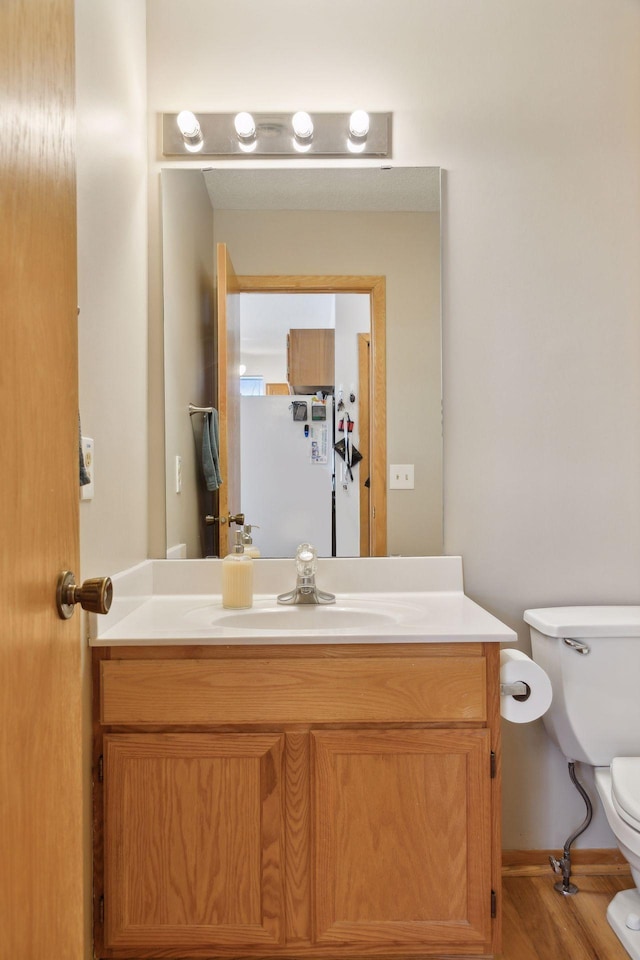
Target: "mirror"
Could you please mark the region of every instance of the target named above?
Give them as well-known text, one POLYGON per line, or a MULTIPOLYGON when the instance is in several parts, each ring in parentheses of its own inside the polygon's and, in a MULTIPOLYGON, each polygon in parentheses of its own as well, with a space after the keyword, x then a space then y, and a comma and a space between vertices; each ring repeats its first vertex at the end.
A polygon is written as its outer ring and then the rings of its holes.
MULTIPOLYGON (((162 170, 163 260, 165 344, 165 407, 167 556, 216 556, 211 527, 203 519, 215 514, 217 495, 205 490, 201 463, 202 415, 188 416, 189 403, 209 408, 216 389, 214 298, 215 244, 224 241, 240 277, 351 276, 386 278, 386 461, 396 469, 387 472, 387 553, 407 555, 436 555, 442 552, 441 337, 440 306, 440 172, 438 168, 366 168, 168 169, 162 170)), ((263 470, 252 466, 247 477, 243 472, 242 495, 252 507, 245 521, 258 526, 253 539, 263 555, 294 555, 296 543, 308 538, 306 519, 318 511, 306 480, 295 481, 287 464, 277 473, 280 457, 262 454, 263 463, 270 462, 275 473, 267 485, 263 470), (262 530, 272 525, 286 531, 285 544, 270 552, 268 529, 261 544, 262 530), (285 491, 285 505, 277 504, 268 489, 285 491), (299 495, 302 512, 294 523, 293 494, 299 495)), ((293 396, 253 397, 243 403, 282 405, 274 435, 299 445, 308 464, 313 420, 294 422, 293 396)), ((326 323, 309 319, 321 308, 296 293, 279 307, 274 299, 264 313, 265 327, 276 310, 289 330, 326 323)), ((322 398, 337 407, 341 396, 359 430, 358 373, 353 364, 345 374, 344 365, 322 398)), ((272 350, 255 342, 261 322, 248 307, 244 339, 252 338, 254 350, 272 350)), ((356 482, 343 490, 342 462, 336 458, 335 491, 355 500, 356 482)), ((246 370, 272 384, 286 383, 281 374, 259 371, 253 356, 246 370)), ((336 555, 357 555, 353 534, 345 551, 336 555)), ((342 435, 328 433, 329 454, 342 435)), ((244 511, 228 489, 230 510, 244 511)), ((340 301, 329 304, 329 314, 342 315, 340 301)), ((254 426, 254 437, 264 436, 266 428, 254 426)))

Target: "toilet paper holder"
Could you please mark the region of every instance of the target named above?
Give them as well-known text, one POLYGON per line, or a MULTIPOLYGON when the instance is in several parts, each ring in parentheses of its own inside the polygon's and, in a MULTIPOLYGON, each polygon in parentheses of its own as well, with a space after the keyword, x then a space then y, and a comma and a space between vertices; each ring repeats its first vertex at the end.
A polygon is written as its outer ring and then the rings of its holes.
POLYGON ((500 683, 500 696, 511 696, 520 701, 526 701, 530 695, 531 689, 529 685, 523 681, 515 681, 511 683, 500 683))

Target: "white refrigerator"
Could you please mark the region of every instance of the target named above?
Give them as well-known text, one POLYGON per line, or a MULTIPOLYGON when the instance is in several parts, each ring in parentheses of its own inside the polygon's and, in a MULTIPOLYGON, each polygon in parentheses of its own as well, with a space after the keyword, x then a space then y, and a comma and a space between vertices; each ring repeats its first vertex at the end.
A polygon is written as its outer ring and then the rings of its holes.
MULTIPOLYGON (((332 556, 333 480, 333 398, 328 396, 321 406, 310 396, 271 395, 241 397, 241 501, 246 523, 259 527, 251 534, 263 557, 294 558, 298 544, 306 541, 316 547, 319 556, 332 556), (306 419, 294 419, 294 404, 307 404, 306 419)), ((298 416, 305 412, 299 408, 298 416)))

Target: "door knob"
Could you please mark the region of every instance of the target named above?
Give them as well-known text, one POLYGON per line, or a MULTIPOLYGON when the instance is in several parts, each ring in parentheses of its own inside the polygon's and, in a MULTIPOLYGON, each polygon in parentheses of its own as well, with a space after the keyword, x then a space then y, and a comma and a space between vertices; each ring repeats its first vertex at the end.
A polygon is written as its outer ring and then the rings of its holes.
POLYGON ((245 516, 242 512, 235 515, 217 517, 209 515, 205 515, 205 524, 210 525, 218 521, 222 524, 230 523, 235 523, 238 525, 244 525, 245 516))
POLYGON ((80 603, 83 609, 95 613, 104 614, 108 613, 112 603, 113 591, 112 580, 108 577, 93 578, 86 580, 80 587, 76 584, 74 574, 69 571, 64 571, 59 575, 56 593, 56 602, 59 618, 67 620, 74 614, 75 604, 80 603))

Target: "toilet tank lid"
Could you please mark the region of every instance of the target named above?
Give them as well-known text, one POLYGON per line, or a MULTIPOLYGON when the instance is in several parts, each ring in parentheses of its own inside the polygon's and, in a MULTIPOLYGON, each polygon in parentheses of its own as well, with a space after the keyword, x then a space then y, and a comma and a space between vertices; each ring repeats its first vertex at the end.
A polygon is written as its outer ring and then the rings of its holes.
POLYGON ((616 637, 640 637, 640 605, 601 605, 599 606, 575 606, 553 607, 526 610, 523 617, 525 622, 546 636, 571 638, 616 637))

